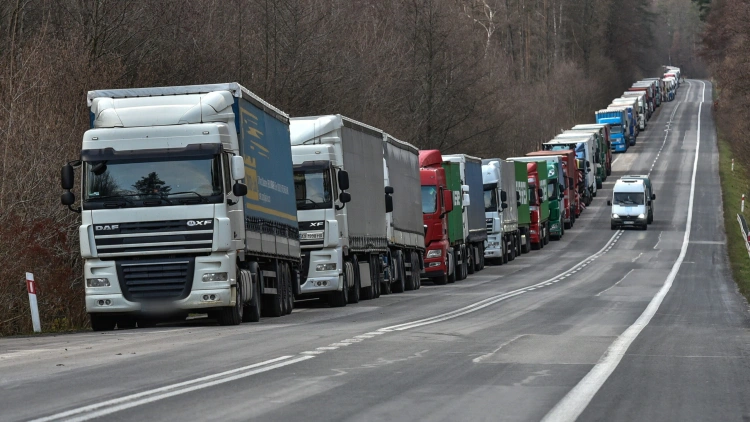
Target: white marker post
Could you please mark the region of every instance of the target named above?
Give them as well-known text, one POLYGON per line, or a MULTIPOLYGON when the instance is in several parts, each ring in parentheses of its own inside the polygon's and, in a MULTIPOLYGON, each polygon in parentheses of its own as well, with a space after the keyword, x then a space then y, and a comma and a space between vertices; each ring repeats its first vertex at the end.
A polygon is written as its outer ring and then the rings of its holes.
POLYGON ((731 172, 733 172, 734 164, 734 159, 732 159, 731 162, 731 172))
POLYGON ((744 212, 745 200, 745 196, 746 195, 742 194, 741 203, 741 212, 745 213, 744 212))
POLYGON ((36 291, 36 287, 33 273, 26 272, 26 281, 31 311, 33 328, 34 332, 41 332, 41 328, 40 319, 38 308, 36 291))

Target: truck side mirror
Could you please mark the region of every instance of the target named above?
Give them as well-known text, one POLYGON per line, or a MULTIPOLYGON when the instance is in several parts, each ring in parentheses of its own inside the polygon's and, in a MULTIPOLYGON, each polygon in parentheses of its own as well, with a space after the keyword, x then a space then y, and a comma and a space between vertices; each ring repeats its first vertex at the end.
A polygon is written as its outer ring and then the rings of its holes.
MULTIPOLYGON (((231 176, 233 180, 240 180, 245 178, 245 168, 244 161, 243 157, 239 156, 232 156, 231 159, 231 176)), ((242 196, 241 194, 236 196, 242 196)))
POLYGON ((73 193, 69 191, 65 191, 61 196, 61 201, 62 205, 69 206, 73 205, 75 202, 75 197, 73 193))
POLYGON ((345 192, 341 192, 340 194, 339 192, 339 201, 343 204, 347 203, 351 201, 351 196, 349 193, 345 192))
POLYGON ((389 213, 393 211, 393 197, 388 194, 386 194, 385 197, 385 208, 386 213, 389 213))
POLYGON ((463 207, 467 207, 471 205, 470 197, 468 193, 464 193, 462 198, 463 206, 463 207))
POLYGON ((656 195, 654 194, 652 194, 651 197, 652 200, 655 200, 656 199, 656 195))
POLYGON ((504 202, 501 205, 502 209, 504 210, 508 208, 508 204, 504 202))
POLYGON ((390 186, 385 186, 384 190, 386 194, 393 194, 394 192, 394 188, 390 186))
MULTIPOLYGON (((519 201, 520 201, 521 197, 520 198, 520 194, 517 190, 516 192, 516 200, 519 201)), ((519 203, 520 205, 520 202, 519 203)))
POLYGON ((453 209, 453 199, 452 192, 449 190, 443 190, 442 193, 442 197, 444 208, 444 212, 447 213, 452 211, 453 209))
POLYGON ((461 185, 461 191, 464 193, 469 193, 470 191, 470 189, 468 185, 461 185))
POLYGON ((613 205, 612 204, 611 200, 607 200, 607 205, 609 206, 613 205))
MULTIPOLYGON (((67 164, 61 168, 61 183, 62 189, 69 190, 74 187, 74 168, 69 164, 67 164)), ((67 203, 62 205, 68 205, 67 203)))
POLYGON ((339 188, 340 190, 344 191, 349 189, 349 183, 348 172, 345 170, 339 170, 337 175, 339 188))
POLYGON ((501 196, 501 202, 505 203, 506 201, 507 203, 507 195, 506 191, 501 191, 500 198, 501 196))
POLYGON ((541 188, 538 188, 537 191, 538 198, 540 203, 543 202, 544 194, 541 188))
POLYGON ((651 206, 652 205, 652 201, 650 199, 648 202, 647 200, 647 205, 651 206))
MULTIPOLYGON (((247 185, 238 182, 233 185, 232 190, 232 191, 234 195, 239 197, 247 195, 248 190, 247 185)), ((240 157, 235 157, 238 158, 242 158, 240 157)), ((244 172, 244 167, 243 170, 244 172)))

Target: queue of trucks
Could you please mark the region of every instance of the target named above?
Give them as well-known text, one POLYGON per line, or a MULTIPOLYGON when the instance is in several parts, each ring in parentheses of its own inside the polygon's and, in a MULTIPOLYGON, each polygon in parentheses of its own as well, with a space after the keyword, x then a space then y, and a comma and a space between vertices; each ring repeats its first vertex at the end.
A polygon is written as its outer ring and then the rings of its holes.
POLYGON ((502 265, 566 235, 612 172, 612 152, 625 152, 660 102, 673 100, 680 69, 668 68, 663 78, 642 80, 606 109, 595 112, 596 123, 576 125, 525 156, 483 159, 465 154, 443 155, 439 150, 422 150, 379 129, 338 114, 292 118, 237 83, 89 91, 90 129, 84 133, 80 157, 62 167, 62 204, 81 215, 80 249, 84 264, 85 300, 92 327, 96 331, 150 326, 165 319, 184 318, 191 313, 207 314, 222 326, 291 314, 297 300, 320 297, 333 308, 419 288, 424 280, 439 285, 455 282, 483 269, 486 263, 502 265), (75 168, 80 168, 80 202, 74 196, 75 168))

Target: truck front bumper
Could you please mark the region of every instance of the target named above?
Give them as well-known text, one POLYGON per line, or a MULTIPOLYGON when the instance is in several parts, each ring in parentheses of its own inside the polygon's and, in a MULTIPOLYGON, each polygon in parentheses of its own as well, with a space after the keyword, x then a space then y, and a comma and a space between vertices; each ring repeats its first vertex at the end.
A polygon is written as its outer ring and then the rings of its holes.
POLYGON ((222 307, 234 305, 234 290, 236 283, 236 254, 232 252, 217 252, 207 256, 179 257, 166 260, 146 258, 141 261, 129 261, 86 259, 84 266, 85 298, 87 313, 127 313, 134 312, 159 314, 182 310, 222 307), (134 300, 134 296, 148 292, 158 291, 163 288, 163 276, 173 281, 175 271, 184 271, 186 279, 181 299, 168 299, 141 298, 134 300), (119 279, 125 274, 124 268, 136 269, 143 265, 149 266, 148 270, 139 270, 147 277, 139 276, 139 290, 129 283, 119 279), (100 287, 88 287, 88 279, 107 279, 108 285, 100 287), (226 275, 224 281, 203 281, 204 277, 223 273, 226 275), (177 261, 190 263, 180 270, 171 269, 165 270, 166 266, 175 265, 177 261), (127 294, 123 294, 123 289, 130 289, 127 294))
POLYGON ((305 282, 300 287, 300 294, 305 295, 312 295, 324 292, 341 291, 343 283, 343 278, 344 264, 341 258, 342 254, 340 249, 332 249, 305 250, 304 253, 309 255, 309 267, 307 271, 305 282), (333 269, 324 269, 326 266, 335 268, 333 269), (322 271, 317 271, 320 265, 322 271))

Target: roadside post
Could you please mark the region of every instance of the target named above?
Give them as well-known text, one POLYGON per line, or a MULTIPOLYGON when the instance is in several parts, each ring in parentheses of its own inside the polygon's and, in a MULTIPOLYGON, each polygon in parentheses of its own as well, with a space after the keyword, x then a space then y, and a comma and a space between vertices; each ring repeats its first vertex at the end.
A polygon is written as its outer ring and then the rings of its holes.
POLYGON ((744 212, 745 200, 745 196, 746 195, 742 194, 741 203, 741 212, 745 213, 744 212))
POLYGON ((38 309, 37 298, 37 291, 33 273, 26 272, 26 281, 31 311, 32 320, 33 328, 34 332, 41 332, 41 326, 39 313, 38 309))

